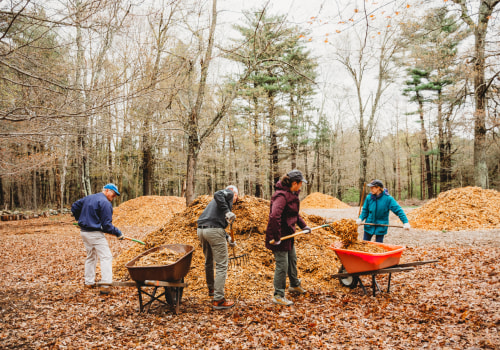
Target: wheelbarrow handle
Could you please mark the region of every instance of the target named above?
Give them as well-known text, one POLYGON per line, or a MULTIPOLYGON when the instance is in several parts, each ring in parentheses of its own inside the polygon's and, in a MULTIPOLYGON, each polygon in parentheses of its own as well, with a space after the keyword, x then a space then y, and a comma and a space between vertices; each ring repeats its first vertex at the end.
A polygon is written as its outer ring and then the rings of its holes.
POLYGON ((382 224, 366 223, 361 223, 358 225, 362 225, 379 226, 390 227, 403 228, 403 226, 399 225, 388 225, 382 224))
MULTIPOLYGON (((291 235, 287 236, 281 238, 281 241, 289 239, 302 234, 307 233, 310 231, 308 230, 304 230, 299 232, 298 232, 291 235)), ((329 224, 325 224, 323 225, 311 228, 311 231, 322 228, 331 226, 329 224)), ((270 244, 274 244, 275 242, 274 238, 273 240, 269 241, 270 244)))

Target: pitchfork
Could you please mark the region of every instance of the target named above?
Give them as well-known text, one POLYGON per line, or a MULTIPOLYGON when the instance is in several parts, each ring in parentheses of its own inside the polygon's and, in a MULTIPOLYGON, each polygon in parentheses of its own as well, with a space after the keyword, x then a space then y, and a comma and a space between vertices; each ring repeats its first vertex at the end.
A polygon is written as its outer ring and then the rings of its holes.
MULTIPOLYGON (((236 266, 243 266, 247 264, 249 260, 248 255, 247 253, 237 256, 236 256, 235 252, 235 248, 236 247, 232 246, 233 256, 229 258, 229 267, 236 266)), ((231 241, 235 243, 233 227, 234 218, 230 223, 230 233, 231 241)))

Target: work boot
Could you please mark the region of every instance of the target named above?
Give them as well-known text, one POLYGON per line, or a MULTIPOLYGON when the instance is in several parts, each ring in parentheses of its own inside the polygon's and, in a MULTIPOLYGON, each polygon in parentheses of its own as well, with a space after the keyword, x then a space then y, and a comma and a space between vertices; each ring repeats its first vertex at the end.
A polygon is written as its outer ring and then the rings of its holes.
POLYGON ((289 292, 295 294, 305 294, 307 291, 304 289, 299 285, 300 286, 292 287, 290 286, 288 289, 289 292))
POLYGON ((273 298, 273 303, 276 304, 280 305, 287 306, 293 305, 293 302, 287 299, 283 296, 278 295, 274 295, 273 298))
POLYGON ((210 296, 214 296, 214 289, 209 289, 208 294, 210 296))
POLYGON ((226 309, 232 308, 235 304, 234 301, 228 300, 227 301, 224 297, 223 299, 216 301, 214 299, 213 304, 213 308, 217 310, 226 309))
POLYGON ((99 291, 101 295, 106 295, 110 294, 111 290, 111 286, 107 286, 105 285, 100 287, 100 291, 99 291))

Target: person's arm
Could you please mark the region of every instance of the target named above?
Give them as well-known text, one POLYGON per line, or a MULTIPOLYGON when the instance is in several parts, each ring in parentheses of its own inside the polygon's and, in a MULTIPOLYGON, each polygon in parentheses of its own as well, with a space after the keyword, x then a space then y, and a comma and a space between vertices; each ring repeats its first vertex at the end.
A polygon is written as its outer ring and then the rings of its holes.
POLYGON ((403 209, 402 208, 397 202, 394 198, 391 197, 390 208, 391 211, 400 218, 404 225, 405 224, 409 223, 409 221, 406 216, 403 209))
POLYGON ((216 201, 217 205, 222 211, 224 215, 231 211, 230 207, 229 206, 227 202, 232 203, 233 198, 234 194, 232 191, 228 190, 219 190, 221 191, 217 191, 214 195, 214 200, 216 201))
POLYGON ((307 225, 303 219, 300 215, 299 213, 298 216, 298 226, 303 230, 307 229, 306 228, 310 230, 310 229, 307 225))
POLYGON ((112 225, 112 215, 113 211, 111 203, 105 203, 105 204, 101 206, 99 213, 102 230, 103 232, 115 235, 116 237, 120 237, 123 235, 119 229, 112 225))
POLYGON ((81 200, 78 200, 72 204, 71 211, 76 220, 78 221, 80 216, 83 205, 83 199, 79 199, 81 200))
POLYGON ((275 242, 280 242, 282 233, 281 230, 281 217, 284 209, 286 205, 286 198, 282 195, 278 195, 275 199, 272 206, 269 218, 268 226, 268 230, 271 230, 275 242))
POLYGON ((368 202, 369 196, 367 196, 363 205, 362 211, 360 217, 358 218, 362 220, 361 221, 365 220, 368 216, 369 212, 368 206, 368 202))

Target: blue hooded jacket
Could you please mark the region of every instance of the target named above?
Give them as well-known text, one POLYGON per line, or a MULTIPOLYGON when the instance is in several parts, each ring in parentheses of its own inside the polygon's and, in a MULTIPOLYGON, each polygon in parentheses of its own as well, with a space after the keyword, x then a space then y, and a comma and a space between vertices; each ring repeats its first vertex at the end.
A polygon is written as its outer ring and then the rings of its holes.
MULTIPOLYGON (((409 222, 403 210, 393 197, 389 195, 387 189, 385 189, 380 195, 376 196, 372 194, 368 195, 363 206, 363 207, 360 217, 361 221, 366 219, 366 223, 382 224, 387 225, 389 224, 389 210, 399 217, 404 224, 409 222)), ((364 231, 371 235, 386 235, 389 227, 381 226, 376 226, 364 225, 364 231)))

